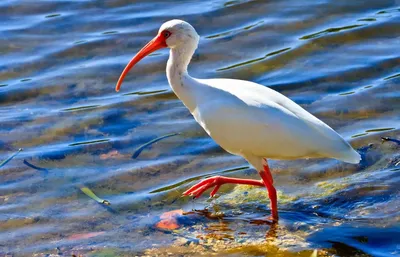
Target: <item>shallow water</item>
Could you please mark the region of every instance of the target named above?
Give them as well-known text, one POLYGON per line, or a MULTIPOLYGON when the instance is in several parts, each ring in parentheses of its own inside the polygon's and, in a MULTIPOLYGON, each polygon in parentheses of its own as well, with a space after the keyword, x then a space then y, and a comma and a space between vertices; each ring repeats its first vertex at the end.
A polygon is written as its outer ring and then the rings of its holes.
POLYGON ((5 160, 23 147, 21 152, 0 168, 0 255, 32 256, 84 254, 89 256, 176 255, 263 256, 267 254, 286 256, 309 256, 318 248, 318 255, 356 256, 400 256, 400 250, 400 145, 395 141, 382 142, 381 137, 399 139, 400 77, 400 1, 293 1, 144 1, 2 0, 0 6, 0 159, 5 160), (217 199, 208 200, 206 196, 195 200, 179 197, 183 191, 200 179, 216 174, 253 178, 258 176, 243 159, 226 153, 208 137, 168 86, 164 70, 169 51, 163 50, 145 59, 131 71, 120 93, 115 93, 114 86, 122 69, 134 54, 153 37, 162 23, 175 17, 191 23, 202 37, 190 68, 191 75, 203 78, 226 77, 250 80, 270 87, 286 95, 334 128, 362 154, 364 160, 357 166, 330 160, 271 161, 279 197, 281 219, 278 227, 256 222, 269 215, 268 200, 263 189, 223 186, 217 199), (187 212, 177 218, 178 228, 168 232, 157 227, 163 213, 175 210, 187 212), (99 204, 81 191, 81 187, 88 187, 99 197, 111 202, 110 206, 99 204), (164 135, 170 135, 152 144, 143 145, 164 135))

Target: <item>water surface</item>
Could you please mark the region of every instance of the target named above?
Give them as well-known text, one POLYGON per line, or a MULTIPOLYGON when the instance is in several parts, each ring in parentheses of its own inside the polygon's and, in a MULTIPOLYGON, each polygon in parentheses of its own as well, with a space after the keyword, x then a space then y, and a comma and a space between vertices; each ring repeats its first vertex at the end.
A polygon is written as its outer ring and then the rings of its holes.
POLYGON ((123 0, 93 1, 2 0, 0 7, 0 160, 5 160, 22 148, 21 152, 0 168, 0 255, 33 256, 84 254, 88 256, 177 255, 263 256, 281 254, 285 256, 310 256, 316 248, 319 255, 354 256, 400 256, 400 150, 397 140, 380 140, 385 137, 399 140, 400 76, 400 1, 366 1, 330 0, 306 1, 218 1, 131 1, 123 0), (209 138, 170 89, 165 76, 165 66, 169 51, 163 50, 146 58, 130 72, 120 93, 115 93, 114 87, 120 73, 132 56, 153 37, 162 23, 174 17, 191 22, 202 38, 189 70, 193 76, 201 78, 227 77, 249 80, 268 86, 286 95, 334 128, 363 155, 360 165, 351 165, 332 160, 271 161, 279 197, 281 219, 278 226, 257 222, 270 214, 265 190, 258 188, 223 186, 217 199, 210 200, 205 196, 196 200, 180 197, 181 193, 200 179, 217 174, 257 179, 257 174, 243 159, 226 153, 209 138), (157 225, 170 210, 176 213, 177 228, 170 230, 160 229, 157 225), (110 202, 109 206, 98 203, 80 191, 87 186, 99 197, 110 202))

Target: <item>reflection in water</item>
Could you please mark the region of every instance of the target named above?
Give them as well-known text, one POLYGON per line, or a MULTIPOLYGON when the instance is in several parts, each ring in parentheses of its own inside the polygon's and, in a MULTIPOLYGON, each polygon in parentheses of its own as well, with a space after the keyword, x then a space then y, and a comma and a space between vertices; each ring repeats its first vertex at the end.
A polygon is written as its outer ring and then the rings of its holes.
POLYGON ((292 0, 270 1, 142 1, 49 1, 0 1, 0 8, 0 164, 0 255, 32 256, 59 255, 117 256, 132 255, 165 256, 166 252, 175 255, 196 256, 200 253, 218 256, 312 256, 317 248, 318 256, 382 256, 399 255, 399 192, 398 188, 400 159, 399 130, 399 80, 398 21, 400 13, 398 4, 388 0, 360 2, 338 0, 300 2, 292 0), (199 127, 168 86, 165 76, 166 50, 141 62, 126 80, 130 93, 118 94, 114 92, 115 83, 122 68, 143 43, 151 38, 162 23, 173 18, 183 19, 193 24, 204 37, 190 67, 191 74, 201 78, 224 77, 251 80, 271 87, 290 97, 338 131, 363 155, 360 165, 349 165, 330 160, 272 161, 272 165, 282 212, 280 223, 271 225, 264 219, 269 212, 266 191, 258 188, 222 186, 220 195, 212 199, 202 198, 195 202, 180 195, 196 181, 219 174, 256 179, 257 174, 241 159, 224 152, 199 127), (187 215, 174 216, 179 227, 161 230, 156 225, 176 209, 187 215), (83 193, 79 188, 88 188, 101 200, 107 199, 112 205, 100 204, 83 193))

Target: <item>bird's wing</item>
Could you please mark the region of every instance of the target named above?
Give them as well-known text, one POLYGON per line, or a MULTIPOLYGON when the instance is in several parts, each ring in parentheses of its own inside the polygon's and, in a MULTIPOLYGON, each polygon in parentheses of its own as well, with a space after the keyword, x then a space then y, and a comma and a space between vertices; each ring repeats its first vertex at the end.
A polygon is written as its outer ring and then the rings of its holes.
POLYGON ((330 157, 353 163, 358 163, 360 157, 345 140, 326 124, 283 95, 271 89, 252 82, 227 79, 202 80, 211 87, 210 91, 204 95, 208 98, 198 102, 198 107, 194 115, 196 119, 217 143, 228 151, 238 154, 248 152, 258 156, 280 159, 289 159, 313 157, 330 157))

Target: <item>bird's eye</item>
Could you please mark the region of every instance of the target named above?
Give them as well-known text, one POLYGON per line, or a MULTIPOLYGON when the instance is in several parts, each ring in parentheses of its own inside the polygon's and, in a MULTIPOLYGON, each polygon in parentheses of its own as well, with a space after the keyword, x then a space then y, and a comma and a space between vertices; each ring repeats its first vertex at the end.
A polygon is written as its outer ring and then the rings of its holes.
POLYGON ((163 34, 164 37, 167 38, 171 35, 171 32, 167 31, 164 31, 163 34))

